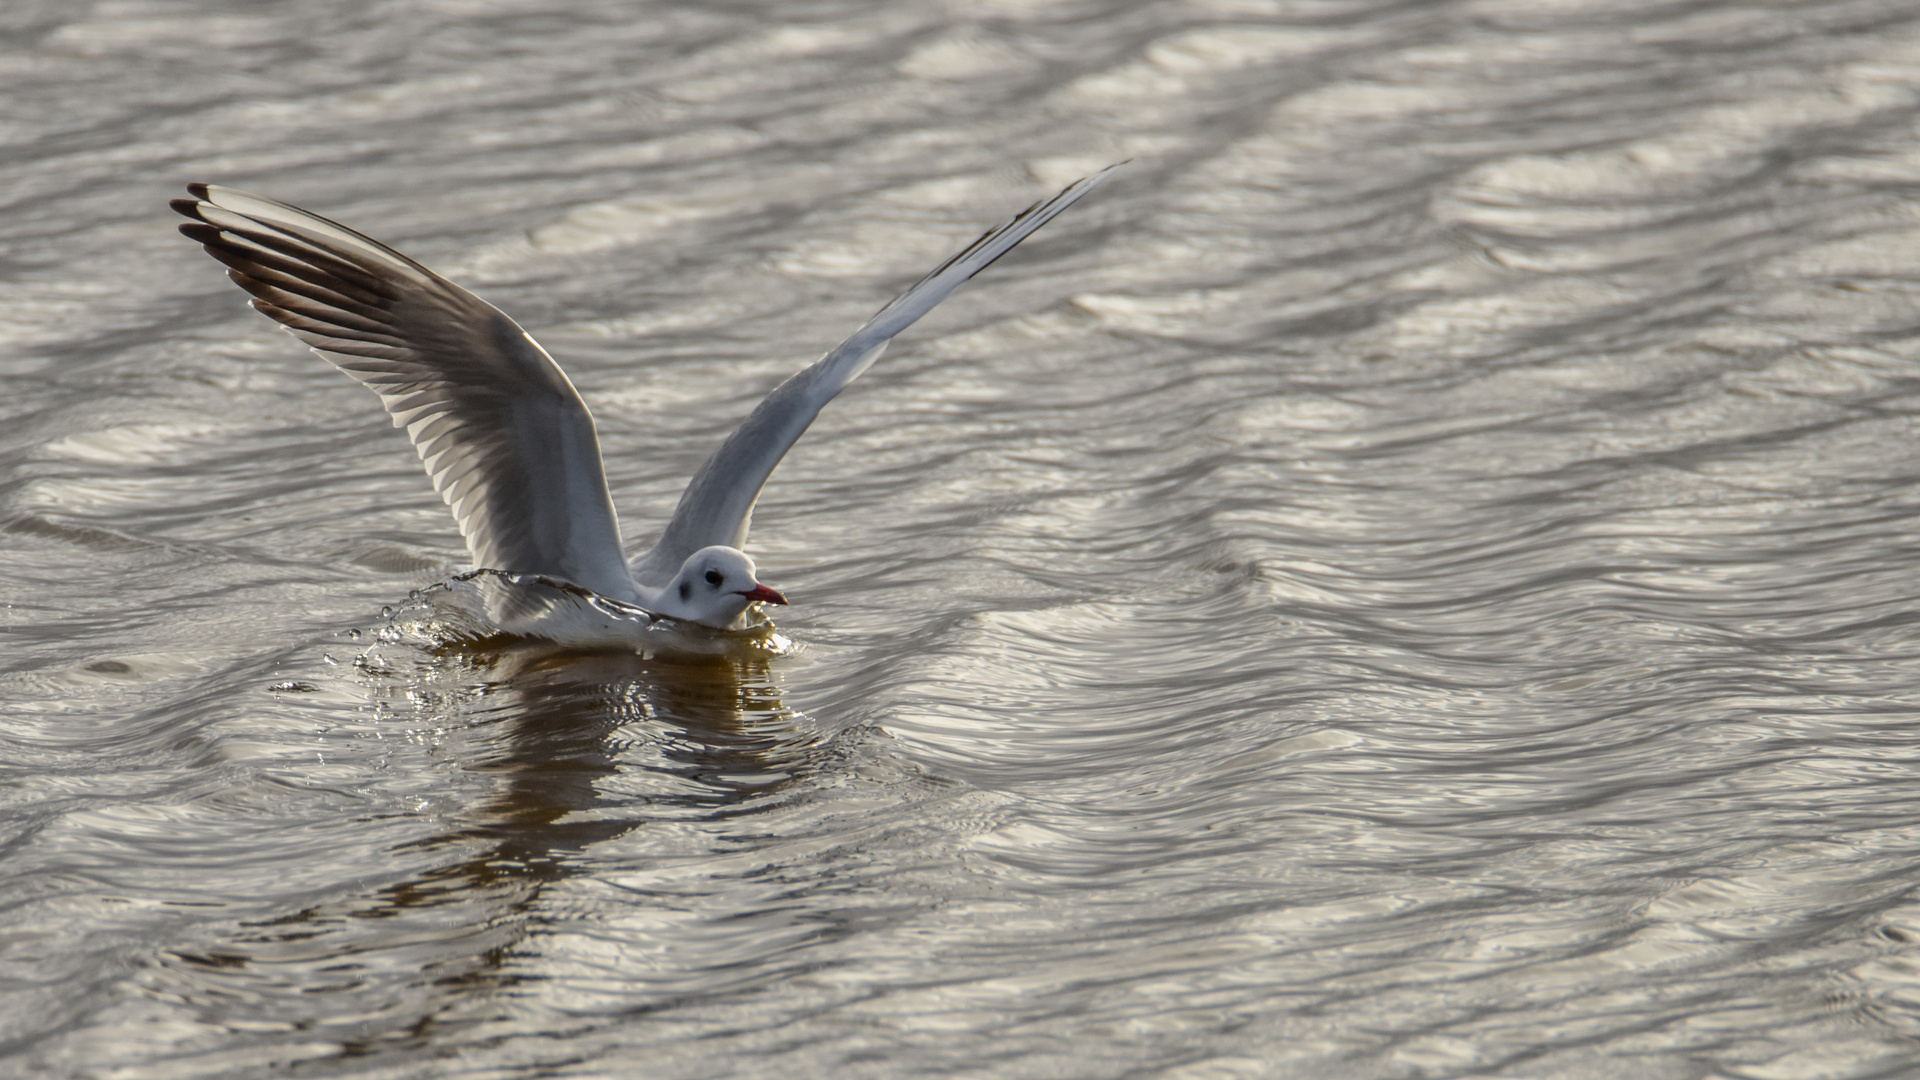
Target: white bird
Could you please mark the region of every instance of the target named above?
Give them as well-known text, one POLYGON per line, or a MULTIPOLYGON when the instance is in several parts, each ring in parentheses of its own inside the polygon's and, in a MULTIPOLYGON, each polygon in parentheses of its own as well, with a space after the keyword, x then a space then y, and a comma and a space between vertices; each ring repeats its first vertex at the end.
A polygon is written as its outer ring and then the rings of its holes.
POLYGON ((849 338, 772 391, 696 472, 654 546, 628 564, 604 474, 594 421, 572 383, 545 350, 505 314, 413 260, 351 229, 284 203, 228 188, 196 183, 171 208, 194 220, 179 229, 227 266, 232 280, 255 298, 251 304, 378 395, 395 425, 406 430, 436 490, 450 507, 477 567, 555 579, 653 614, 722 629, 735 625, 754 602, 786 604, 782 594, 757 580, 755 563, 743 550, 756 497, 777 465, 828 402, 871 365, 894 338, 968 280, 1106 179, 1117 165, 1080 180, 987 233, 889 303, 849 338))

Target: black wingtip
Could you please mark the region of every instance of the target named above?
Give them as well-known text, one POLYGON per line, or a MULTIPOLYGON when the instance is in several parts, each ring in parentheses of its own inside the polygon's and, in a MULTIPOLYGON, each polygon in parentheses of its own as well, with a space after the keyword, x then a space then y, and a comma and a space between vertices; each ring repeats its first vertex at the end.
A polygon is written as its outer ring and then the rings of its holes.
POLYGON ((178 229, 182 234, 199 243, 210 246, 218 243, 222 237, 219 231, 215 226, 197 221, 179 224, 178 229))
POLYGON ((186 189, 195 199, 200 200, 208 199, 209 186, 203 182, 191 182, 186 185, 186 189))
POLYGON ((201 204, 197 200, 176 198, 169 201, 169 207, 175 212, 183 216, 199 220, 198 208, 201 204))

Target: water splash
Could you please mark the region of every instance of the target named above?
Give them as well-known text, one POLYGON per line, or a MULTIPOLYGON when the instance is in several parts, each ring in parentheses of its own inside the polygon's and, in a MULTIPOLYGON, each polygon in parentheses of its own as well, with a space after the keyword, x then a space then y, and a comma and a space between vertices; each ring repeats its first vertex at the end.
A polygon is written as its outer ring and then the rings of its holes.
POLYGON ((749 610, 743 628, 722 631, 661 616, 568 583, 543 576, 482 569, 460 574, 444 582, 413 591, 398 610, 383 609, 384 624, 375 634, 381 643, 409 639, 436 649, 460 648, 486 650, 514 640, 536 639, 575 649, 613 648, 632 651, 646 657, 675 654, 720 656, 789 655, 797 649, 796 642, 782 634, 762 612, 749 610))

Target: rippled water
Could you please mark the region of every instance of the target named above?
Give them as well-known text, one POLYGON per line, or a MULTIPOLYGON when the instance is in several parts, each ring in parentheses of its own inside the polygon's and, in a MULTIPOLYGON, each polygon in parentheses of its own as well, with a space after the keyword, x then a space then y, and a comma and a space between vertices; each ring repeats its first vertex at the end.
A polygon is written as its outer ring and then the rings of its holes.
POLYGON ((0 8, 0 379, 0 1074, 70 1077, 435 1076, 1871 1077, 1920 1071, 1920 544, 1920 10, 1893 1, 1776 3, 989 0, 985 3, 11 2, 0 8), (424 645, 413 593, 465 567, 449 516, 371 397, 253 314, 165 210, 186 180, 226 182, 303 204, 397 244, 511 311, 563 361, 597 414, 629 541, 647 544, 694 466, 758 397, 979 229, 1077 175, 1127 156, 1135 165, 932 315, 827 412, 768 487, 751 545, 765 576, 796 601, 776 619, 791 648, 660 658, 424 645))

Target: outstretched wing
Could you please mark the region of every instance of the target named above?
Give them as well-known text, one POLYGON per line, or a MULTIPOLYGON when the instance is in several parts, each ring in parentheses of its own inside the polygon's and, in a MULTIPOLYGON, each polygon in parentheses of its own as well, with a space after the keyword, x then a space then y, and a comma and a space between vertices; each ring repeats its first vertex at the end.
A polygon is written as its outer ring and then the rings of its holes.
POLYGON ((556 577, 624 601, 633 597, 592 418, 570 381, 545 351, 505 314, 398 252, 341 225, 280 202, 225 188, 194 183, 171 207, 193 221, 179 228, 227 266, 234 282, 255 297, 252 305, 379 395, 395 426, 406 430, 435 487, 452 511, 478 567, 556 577))
POLYGON ((893 300, 844 342, 773 390, 702 466, 684 492, 659 542, 635 564, 635 576, 646 584, 672 576, 691 553, 710 545, 744 546, 753 507, 770 474, 827 403, 871 365, 895 337, 966 282, 1104 181, 1120 164, 1080 180, 987 233, 893 300))

